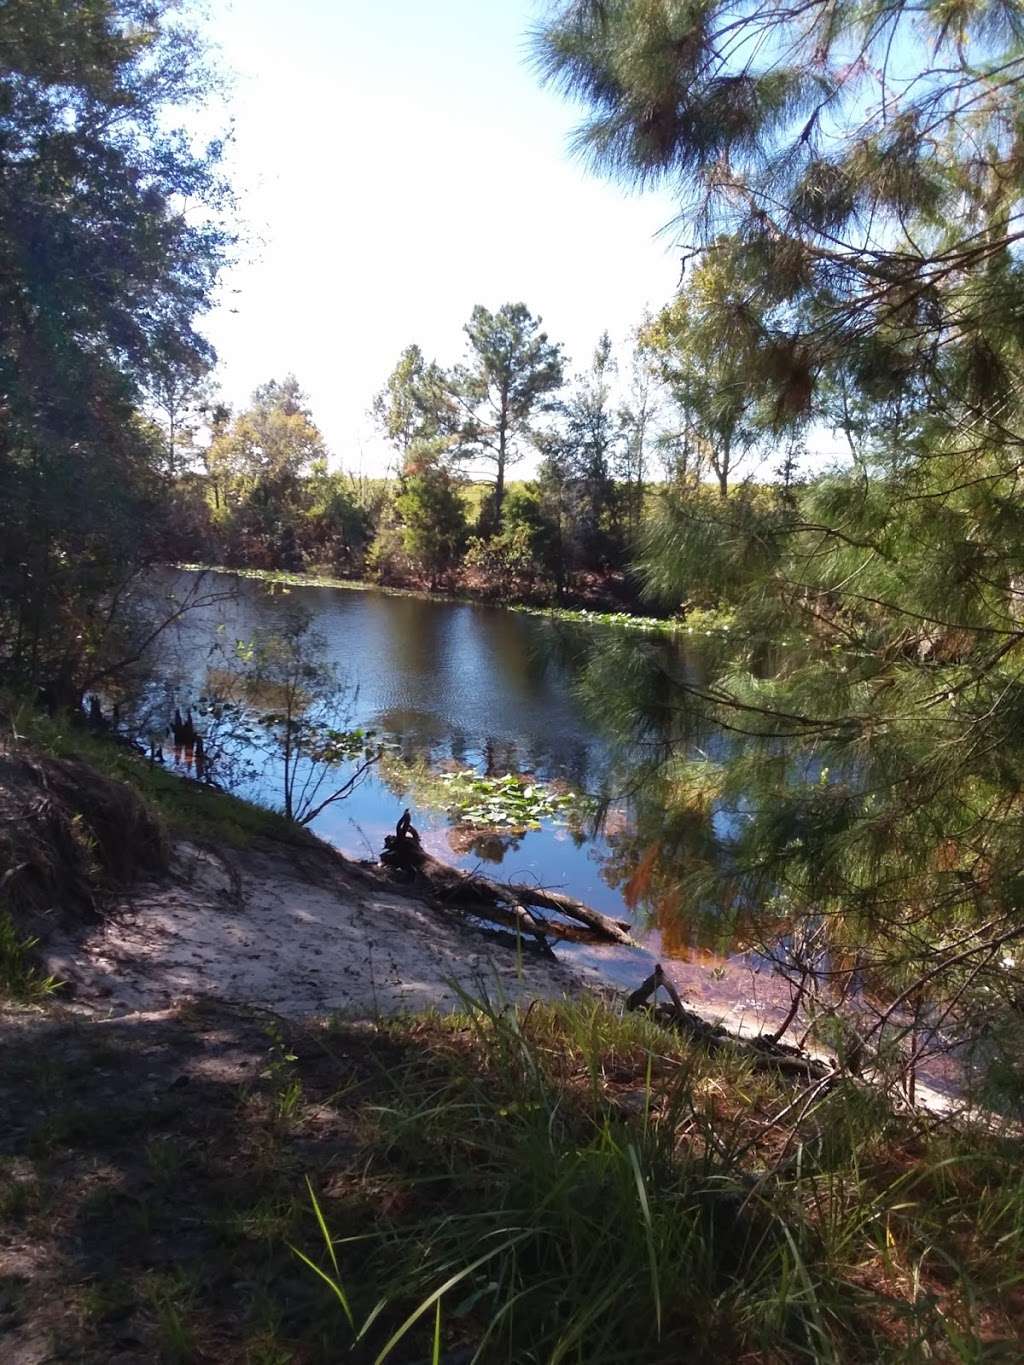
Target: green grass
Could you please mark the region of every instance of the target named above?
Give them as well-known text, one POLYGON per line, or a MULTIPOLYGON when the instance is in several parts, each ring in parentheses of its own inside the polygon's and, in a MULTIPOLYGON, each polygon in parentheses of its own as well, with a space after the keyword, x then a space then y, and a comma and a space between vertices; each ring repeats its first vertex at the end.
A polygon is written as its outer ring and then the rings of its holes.
POLYGON ((1024 1353, 1024 1152, 1020 1135, 892 1112, 880 1096, 853 1084, 815 1097, 792 1080, 753 1071, 742 1055, 708 1054, 641 1015, 620 1016, 596 998, 511 1012, 467 999, 460 1014, 302 1026, 207 1006, 167 1020, 67 1026, 33 1013, 18 1047, 0 1055, 0 1102, 11 1117, 1 1136, 0 1233, 28 1250, 43 1269, 20 1293, 15 1312, 36 1332, 59 1303, 53 1331, 66 1355, 99 1365, 129 1336, 141 1359, 360 1365, 457 1359, 519 1363, 818 1362, 1018 1361, 1024 1353), (192 1066, 189 1085, 171 1084, 192 1066))
MULTIPOLYGON (((963 1133, 929 1142, 916 1122, 893 1115, 877 1097, 850 1089, 812 1102, 797 1128, 770 1123, 797 1095, 735 1063, 686 1050, 641 1018, 620 1019, 595 1002, 559 1008, 536 1006, 527 1020, 477 1005, 465 1019, 433 1026, 433 1057, 445 1059, 442 1074, 403 1070, 376 1111, 385 1166, 404 1173, 410 1213, 368 1236, 328 1236, 317 1269, 326 1294, 339 1295, 338 1334, 377 1361, 429 1358, 439 1312, 449 1348, 469 1346, 475 1359, 517 1361, 883 1361, 1017 1359, 1017 1328, 992 1316, 1024 1279, 1020 1254, 1024 1182, 1017 1169, 1021 1144, 963 1133), (1002 1335, 1004 1356, 990 1353, 1002 1335)), ((325 1215, 314 1196, 316 1225, 325 1215)))
POLYGON ((8 911, 0 905, 0 997, 24 1003, 41 1003, 57 990, 60 983, 56 977, 41 972, 36 965, 33 952, 38 941, 19 932, 8 911))
POLYGON ((107 778, 125 783, 134 788, 173 833, 203 841, 222 842, 243 849, 262 836, 295 843, 309 837, 279 813, 194 782, 151 762, 128 746, 101 735, 95 735, 70 716, 51 718, 27 707, 16 710, 13 725, 15 733, 37 751, 52 757, 84 761, 107 778))

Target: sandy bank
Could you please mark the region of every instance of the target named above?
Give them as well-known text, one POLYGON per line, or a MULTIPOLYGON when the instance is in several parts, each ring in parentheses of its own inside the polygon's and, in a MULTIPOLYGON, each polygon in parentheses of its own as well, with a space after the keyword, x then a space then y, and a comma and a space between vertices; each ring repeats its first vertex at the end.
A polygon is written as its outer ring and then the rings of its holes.
POLYGON ((456 1006, 459 990, 496 999, 550 998, 578 992, 585 982, 581 973, 481 932, 458 917, 391 888, 373 872, 319 850, 260 847, 238 852, 177 843, 168 873, 113 900, 98 923, 51 936, 46 948, 47 967, 70 986, 78 1003, 116 1011, 160 1008, 197 997, 258 1004, 292 1018, 336 1010, 360 1016, 456 1006))

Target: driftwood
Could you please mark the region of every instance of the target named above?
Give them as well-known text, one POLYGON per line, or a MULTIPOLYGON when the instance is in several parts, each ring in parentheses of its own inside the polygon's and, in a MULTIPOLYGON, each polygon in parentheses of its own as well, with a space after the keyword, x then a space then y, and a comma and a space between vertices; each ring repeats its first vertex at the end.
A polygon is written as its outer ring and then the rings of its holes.
POLYGON ((562 893, 518 883, 503 884, 474 873, 464 872, 446 865, 425 852, 407 809, 397 824, 395 834, 386 837, 381 862, 405 882, 426 882, 434 895, 447 904, 453 904, 499 923, 533 935, 545 945, 547 937, 587 942, 602 941, 634 946, 627 922, 615 920, 562 893), (570 922, 554 920, 534 914, 534 909, 555 910, 570 922))
POLYGON ((826 1080, 835 1073, 835 1067, 795 1047, 781 1043, 766 1034, 747 1038, 728 1032, 724 1027, 710 1023, 694 1012, 685 1008, 672 982, 658 963, 651 975, 625 1000, 627 1010, 644 1009, 659 1023, 677 1030, 712 1050, 726 1048, 749 1056, 755 1069, 789 1072, 809 1080, 826 1080), (659 988, 664 989, 669 998, 669 1004, 652 1002, 659 988))

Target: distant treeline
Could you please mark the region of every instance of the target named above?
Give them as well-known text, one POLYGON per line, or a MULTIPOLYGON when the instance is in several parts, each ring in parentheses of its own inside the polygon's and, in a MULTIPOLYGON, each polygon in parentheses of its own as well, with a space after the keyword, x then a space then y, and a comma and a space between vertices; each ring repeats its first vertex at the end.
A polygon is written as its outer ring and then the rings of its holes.
POLYGON ((741 475, 779 449, 777 476, 785 488, 794 482, 801 446, 792 433, 781 435, 755 403, 733 401, 714 381, 714 366, 693 339, 691 322, 675 304, 637 330, 628 365, 620 368, 607 333, 599 339, 588 369, 568 377, 565 357, 524 304, 512 302, 492 312, 478 305, 466 326, 465 357, 447 369, 407 346, 371 406, 379 429, 394 451, 394 476, 385 480, 336 472, 307 400, 294 376, 262 385, 244 410, 231 413, 204 381, 167 383, 149 405, 166 475, 176 489, 175 532, 182 557, 256 568, 296 570, 311 566, 391 583, 470 587, 502 597, 631 601, 636 593, 624 576, 642 538, 656 488, 686 489, 699 498, 708 488, 726 500, 741 475), (530 454, 537 472, 530 482, 510 483, 509 470, 530 454))

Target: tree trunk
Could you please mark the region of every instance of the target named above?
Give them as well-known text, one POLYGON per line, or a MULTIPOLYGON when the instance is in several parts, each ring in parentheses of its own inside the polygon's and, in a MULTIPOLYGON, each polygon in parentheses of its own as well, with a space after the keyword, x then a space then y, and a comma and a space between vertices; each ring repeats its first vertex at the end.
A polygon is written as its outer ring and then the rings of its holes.
POLYGON ((720 497, 724 499, 728 497, 729 481, 731 458, 731 438, 727 437, 724 442, 721 455, 715 459, 714 466, 718 479, 720 497))
MULTIPOLYGON (((599 940, 634 946, 627 922, 611 919, 574 898, 562 893, 522 884, 502 884, 476 874, 461 871, 436 860, 424 850, 407 809, 399 821, 394 835, 387 836, 381 862, 412 884, 425 882, 431 891, 441 900, 475 912, 486 918, 493 909, 503 913, 499 922, 508 923, 510 915, 517 921, 524 906, 553 910, 589 930, 590 941, 599 940)), ((564 923, 529 915, 533 932, 579 940, 583 936, 564 923)))
POLYGON ((508 418, 507 404, 508 404, 507 394, 503 389, 501 397, 501 407, 499 417, 497 468, 494 505, 495 531, 500 532, 502 528, 502 510, 505 488, 505 471, 507 456, 508 418))

